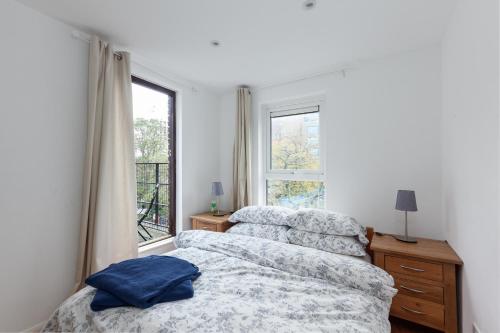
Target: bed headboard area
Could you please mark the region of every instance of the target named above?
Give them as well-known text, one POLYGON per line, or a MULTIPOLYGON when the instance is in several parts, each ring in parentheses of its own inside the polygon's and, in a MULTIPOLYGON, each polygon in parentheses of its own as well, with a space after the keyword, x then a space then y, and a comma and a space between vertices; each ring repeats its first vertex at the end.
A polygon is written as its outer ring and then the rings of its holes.
POLYGON ((366 247, 366 251, 370 256, 373 263, 373 251, 371 251, 370 246, 371 248, 371 244, 374 234, 374 228, 372 227, 366 227, 367 233, 367 237, 369 241, 368 245, 366 247))

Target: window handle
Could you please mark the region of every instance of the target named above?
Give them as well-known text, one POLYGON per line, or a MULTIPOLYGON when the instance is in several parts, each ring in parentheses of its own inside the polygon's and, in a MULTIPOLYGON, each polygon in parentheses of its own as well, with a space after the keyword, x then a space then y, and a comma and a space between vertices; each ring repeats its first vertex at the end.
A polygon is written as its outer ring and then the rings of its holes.
POLYGON ((403 289, 416 293, 425 293, 425 292, 420 290, 407 287, 403 285, 400 285, 400 288, 403 289))
POLYGON ((403 265, 400 265, 401 268, 414 271, 417 272, 425 272, 425 270, 411 267, 403 265))

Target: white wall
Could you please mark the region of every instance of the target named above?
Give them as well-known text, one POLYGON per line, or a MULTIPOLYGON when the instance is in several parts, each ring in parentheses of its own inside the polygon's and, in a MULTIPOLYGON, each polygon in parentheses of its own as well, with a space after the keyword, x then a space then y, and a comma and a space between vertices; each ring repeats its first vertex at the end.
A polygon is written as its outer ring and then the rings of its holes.
POLYGON ((444 213, 446 228, 446 237, 465 263, 462 273, 462 297, 463 332, 471 332, 474 321, 483 332, 500 332, 499 283, 500 279, 499 270, 499 195, 498 191, 499 179, 499 77, 499 25, 499 6, 497 0, 460 0, 448 27, 443 44, 443 151, 444 213))
MULTIPOLYGON (((415 189, 419 211, 409 214, 411 235, 443 238, 441 219, 441 65, 440 50, 438 46, 430 46, 419 51, 404 53, 376 60, 361 62, 358 68, 348 72, 345 78, 339 74, 331 74, 287 84, 253 91, 253 108, 254 122, 262 115, 261 105, 265 103, 319 93, 327 96, 321 129, 327 132, 327 170, 326 181, 327 195, 326 208, 343 212, 354 216, 363 224, 373 226, 379 231, 399 233, 403 231, 404 214, 394 210, 397 189, 415 189)), ((221 131, 221 176, 226 190, 230 193, 233 131, 229 128, 221 131)), ((221 106, 221 120, 234 127, 235 93, 223 95, 221 106)), ((254 171, 258 172, 257 157, 259 153, 259 139, 263 138, 263 133, 256 132, 254 136, 254 171)), ((225 199, 228 206, 230 198, 228 194, 225 199)))
POLYGON ((89 46, 71 37, 71 29, 11 0, 0 1, 0 39, 3 44, 0 65, 0 113, 0 215, 2 230, 0 234, 0 331, 14 331, 28 328, 46 319, 54 309, 70 292, 74 284, 79 233, 79 219, 81 207, 81 188, 86 132, 87 55, 89 46))
POLYGON ((221 127, 219 136, 220 154, 220 180, 223 186, 224 194, 221 198, 221 205, 223 209, 229 211, 233 209, 232 204, 233 206, 233 157, 234 143, 236 124, 236 110, 237 106, 236 95, 236 89, 234 91, 223 95, 220 99, 220 123, 221 127))
POLYGON ((191 229, 191 223, 190 216, 199 213, 208 211, 211 199, 211 183, 217 180, 219 173, 219 134, 220 129, 219 120, 219 97, 207 91, 201 90, 197 92, 186 92, 183 97, 182 116, 182 126, 183 130, 182 139, 182 217, 183 229, 191 229))

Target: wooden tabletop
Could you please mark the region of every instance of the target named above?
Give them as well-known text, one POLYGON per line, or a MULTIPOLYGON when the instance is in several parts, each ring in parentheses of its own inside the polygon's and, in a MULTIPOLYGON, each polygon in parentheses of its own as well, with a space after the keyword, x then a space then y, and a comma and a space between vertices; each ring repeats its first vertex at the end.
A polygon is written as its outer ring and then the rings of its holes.
POLYGON ((450 245, 445 241, 441 241, 423 238, 417 238, 418 242, 416 243, 407 243, 396 240, 393 236, 389 235, 380 236, 375 234, 371 243, 371 250, 381 252, 398 255, 403 254, 423 259, 431 260, 462 265, 463 262, 450 245))
POLYGON ((213 216, 213 213, 207 212, 209 213, 204 213, 191 216, 191 219, 196 219, 202 221, 210 222, 215 223, 222 223, 226 222, 231 214, 227 213, 223 216, 213 216))

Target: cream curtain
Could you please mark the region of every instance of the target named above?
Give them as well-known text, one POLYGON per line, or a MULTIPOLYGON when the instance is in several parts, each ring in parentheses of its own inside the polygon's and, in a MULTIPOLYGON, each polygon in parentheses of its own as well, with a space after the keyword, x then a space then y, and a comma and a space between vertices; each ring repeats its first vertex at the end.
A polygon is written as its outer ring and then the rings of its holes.
POLYGON ((234 150, 233 165, 233 209, 236 210, 251 204, 251 118, 251 95, 248 88, 244 87, 237 90, 237 120, 234 150))
POLYGON ((105 268, 112 263, 131 258, 137 257, 136 197, 133 120, 130 63, 129 54, 124 52, 115 54, 111 47, 96 37, 92 37, 90 44, 89 65, 87 143, 83 188, 83 198, 80 245, 76 289, 83 287, 85 278, 95 272, 105 268))

